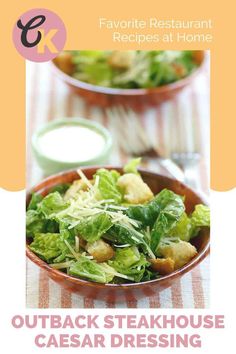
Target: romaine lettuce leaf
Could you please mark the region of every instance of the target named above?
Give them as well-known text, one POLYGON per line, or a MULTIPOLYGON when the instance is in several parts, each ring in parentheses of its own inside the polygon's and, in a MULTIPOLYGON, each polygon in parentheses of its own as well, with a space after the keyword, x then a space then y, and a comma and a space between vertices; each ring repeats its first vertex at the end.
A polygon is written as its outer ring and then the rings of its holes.
POLYGON ((59 231, 59 224, 54 220, 49 220, 51 219, 47 220, 46 220, 44 232, 47 233, 58 233, 59 231))
POLYGON ((191 236, 192 229, 192 225, 191 220, 187 215, 185 212, 184 212, 177 223, 176 224, 171 230, 168 235, 168 236, 172 237, 171 236, 179 238, 184 241, 189 241, 191 236))
POLYGON ((196 227, 206 226, 209 227, 210 225, 210 210, 208 206, 200 204, 199 204, 195 206, 195 209, 191 216, 191 223, 196 227))
POLYGON ((59 193, 63 196, 67 190, 68 190, 71 185, 71 183, 63 183, 59 184, 51 188, 49 192, 50 193, 58 192, 59 193))
POLYGON ((131 248, 122 249, 118 249, 115 256, 114 260, 110 261, 109 262, 109 266, 110 265, 118 272, 132 277, 135 282, 139 282, 143 278, 145 270, 150 264, 146 259, 147 258, 143 255, 145 254, 140 253, 136 247, 129 247, 131 248))
POLYGON ((28 209, 26 215, 26 233, 27 237, 33 237, 35 233, 37 233, 44 232, 45 228, 46 221, 41 214, 37 211, 33 209, 28 209))
POLYGON ((184 203, 182 197, 169 190, 165 189, 158 195, 162 194, 160 200, 160 211, 156 221, 151 231, 151 248, 154 254, 161 239, 161 238, 168 234, 172 228, 176 225, 183 213, 185 209, 184 203))
POLYGON ((99 213, 87 218, 84 218, 75 228, 76 232, 81 235, 81 237, 85 240, 89 242, 93 242, 101 238, 101 236, 111 228, 113 224, 112 223, 110 218, 108 214, 104 213, 99 213))
POLYGON ((121 225, 117 223, 118 224, 114 224, 104 236, 104 238, 109 240, 119 245, 125 245, 123 244, 134 245, 140 245, 145 253, 147 253, 151 258, 155 258, 155 257, 144 236, 142 233, 129 226, 121 225))
POLYGON ((103 199, 113 199, 115 203, 119 204, 122 200, 122 194, 117 185, 117 180, 119 176, 119 174, 115 171, 111 171, 104 169, 100 169, 96 172, 95 176, 99 176, 99 181, 98 188, 103 199))
POLYGON ((99 59, 105 59, 106 57, 106 52, 104 51, 100 51, 85 50, 81 51, 72 51, 72 59, 74 64, 83 63, 92 63, 99 59))
POLYGON ((133 264, 137 262, 140 258, 140 254, 137 248, 138 247, 133 246, 132 247, 122 248, 117 248, 115 254, 115 258, 114 262, 116 262, 122 264, 122 266, 126 267, 130 267, 133 264))
POLYGON ((29 205, 28 204, 27 210, 36 210, 38 205, 41 201, 43 199, 42 195, 36 193, 32 193, 29 205))
POLYGON ((69 241, 73 243, 75 240, 76 233, 74 228, 70 229, 69 230, 69 225, 71 225, 64 221, 60 221, 59 224, 59 228, 60 236, 61 240, 65 240, 69 241))
POLYGON ((132 219, 139 221, 143 226, 144 227, 148 226, 152 227, 153 226, 160 211, 160 205, 159 205, 157 196, 152 200, 146 204, 142 205, 138 205, 130 206, 128 208, 125 212, 126 215, 132 219))
POLYGON ((141 157, 137 158, 131 160, 125 165, 123 170, 124 170, 125 173, 130 173, 139 174, 137 168, 141 161, 141 157))
POLYGON ((198 233, 200 228, 203 227, 210 227, 210 211, 209 207, 201 204, 195 206, 195 209, 190 218, 191 222, 192 229, 191 232, 191 238, 196 236, 198 233))
POLYGON ((42 213, 37 210, 36 210, 31 209, 27 211, 26 216, 26 233, 27 237, 34 237, 35 233, 54 233, 58 232, 59 229, 58 224, 56 221, 46 219, 42 213))
POLYGON ((69 203, 64 201, 64 200, 60 194, 59 192, 54 192, 49 194, 43 199, 39 205, 39 210, 44 214, 46 218, 51 218, 55 217, 56 213, 57 213, 65 209, 69 206, 69 203))
POLYGON ((107 61, 107 51, 74 51, 73 54, 72 59, 76 69, 73 76, 78 79, 84 81, 94 84, 104 86, 109 86, 113 76, 113 72, 107 61))
POLYGON ((29 246, 32 251, 38 255, 43 259, 48 262, 52 262, 56 259, 57 262, 61 261, 65 258, 66 254, 70 253, 66 245, 62 239, 61 238, 59 233, 36 233, 33 241, 29 246))
POLYGON ((157 219, 158 216, 161 210, 162 210, 176 198, 180 201, 181 207, 184 203, 179 200, 183 198, 182 197, 177 195, 173 192, 167 189, 164 189, 156 195, 151 201, 146 204, 142 205, 136 205, 128 207, 127 211, 125 211, 126 215, 133 219, 134 219, 141 222, 143 226, 144 227, 149 226, 152 228, 157 219))
POLYGON ((106 283, 111 282, 115 274, 115 272, 113 268, 108 266, 108 265, 99 264, 83 256, 80 256, 79 260, 77 261, 71 266, 69 270, 69 274, 87 279, 93 281, 101 283, 106 283))
POLYGON ((149 281, 153 279, 157 278, 158 274, 158 273, 146 268, 144 272, 143 276, 140 281, 144 282, 149 281))
POLYGON ((210 208, 204 205, 200 204, 195 206, 195 209, 193 213, 189 216, 185 213, 184 212, 180 219, 177 223, 175 227, 169 232, 168 236, 171 237, 177 237, 184 241, 188 241, 192 238, 196 236, 200 230, 201 227, 210 227, 210 208))
MULTIPOLYGON (((88 81, 92 84, 94 84, 102 86, 109 86, 110 83, 112 79, 113 73, 110 67, 104 62, 98 62, 96 63, 92 63, 88 66, 84 67, 84 74, 83 72, 84 77, 87 77, 86 81, 88 81)), ((79 78, 79 76, 76 77, 79 78)))
POLYGON ((170 231, 167 236, 169 238, 173 237, 174 238, 178 238, 183 241, 187 241, 187 242, 192 238, 196 236, 200 230, 201 227, 210 227, 210 208, 204 205, 196 205, 194 212, 189 216, 184 212, 177 223, 176 224, 170 231))

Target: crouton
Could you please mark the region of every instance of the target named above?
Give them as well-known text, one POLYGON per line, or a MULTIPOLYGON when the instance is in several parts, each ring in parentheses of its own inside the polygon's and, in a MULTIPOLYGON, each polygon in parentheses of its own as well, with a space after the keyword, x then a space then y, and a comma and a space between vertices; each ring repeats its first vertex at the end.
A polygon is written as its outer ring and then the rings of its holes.
POLYGON ((189 262, 193 257, 197 255, 197 251, 195 247, 191 244, 188 242, 179 240, 181 241, 177 242, 173 242, 170 244, 161 246, 158 248, 158 252, 164 257, 167 258, 171 258, 174 262, 174 268, 175 270, 180 268, 189 262))
POLYGON ((168 257, 169 258, 162 258, 152 259, 150 260, 151 266, 152 269, 162 275, 166 275, 171 273, 174 271, 174 267, 175 263, 174 260, 168 257))
POLYGON ((110 259, 114 256, 114 251, 112 247, 107 243, 100 239, 92 243, 88 243, 86 247, 87 252, 98 262, 104 262, 110 259))
POLYGON ((127 69, 131 67, 133 63, 136 53, 135 51, 113 51, 109 57, 108 60, 109 65, 115 68, 122 69, 127 69))
POLYGON ((153 198, 153 194, 151 190, 147 184, 143 182, 142 178, 138 175, 132 173, 128 173, 123 175, 118 179, 117 183, 120 188, 124 190, 124 198, 126 202, 133 204, 142 204, 146 202, 147 202, 153 198))
POLYGON ((80 179, 76 180, 75 180, 70 187, 69 187, 64 196, 64 200, 66 200, 66 201, 72 198, 75 198, 79 191, 83 190, 83 191, 87 190, 88 187, 84 181, 80 179))
POLYGON ((71 75, 73 74, 74 70, 74 65, 72 60, 72 56, 71 53, 65 52, 61 52, 54 60, 54 61, 59 68, 65 73, 71 75))

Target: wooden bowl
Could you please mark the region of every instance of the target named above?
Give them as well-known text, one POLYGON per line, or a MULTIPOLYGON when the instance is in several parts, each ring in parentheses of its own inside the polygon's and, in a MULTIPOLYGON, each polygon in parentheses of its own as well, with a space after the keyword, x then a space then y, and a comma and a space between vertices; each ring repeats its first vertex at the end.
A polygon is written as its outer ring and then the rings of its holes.
POLYGON ((88 103, 105 107, 115 105, 125 105, 132 106, 137 109, 144 106, 152 106, 157 105, 169 99, 172 99, 178 92, 191 83, 196 76, 202 69, 205 63, 206 55, 204 51, 194 51, 194 57, 195 61, 198 65, 198 68, 193 71, 190 75, 173 83, 149 89, 132 89, 112 88, 93 85, 74 78, 62 71, 56 64, 56 58, 52 62, 52 67, 57 76, 69 86, 72 90, 74 92, 84 98, 88 103))
MULTIPOLYGON (((175 281, 195 267, 206 257, 209 252, 209 245, 210 233, 208 228, 202 230, 198 236, 192 242, 198 250, 197 256, 191 260, 188 264, 168 275, 157 279, 141 283, 133 283, 121 285, 115 284, 101 284, 80 279, 66 274, 52 268, 29 249, 28 244, 26 246, 26 254, 28 258, 48 273, 49 277, 68 290, 94 299, 100 299, 108 301, 132 301, 147 296, 152 296, 166 288, 171 286, 175 281)), ((204 200, 188 187, 176 180, 154 173, 139 169, 142 177, 152 190, 154 194, 160 192, 163 188, 167 188, 178 194, 185 196, 186 213, 192 213, 196 204, 202 203, 206 204, 206 201, 204 200)), ((32 189, 27 195, 27 206, 30 200, 32 191, 42 194, 44 196, 48 194, 51 188, 61 183, 70 183, 79 178, 76 171, 68 171, 47 178, 32 189)), ((86 176, 90 179, 99 167, 86 167, 81 169, 86 176)), ((106 166, 104 168, 122 170, 121 168, 112 166, 106 166)))

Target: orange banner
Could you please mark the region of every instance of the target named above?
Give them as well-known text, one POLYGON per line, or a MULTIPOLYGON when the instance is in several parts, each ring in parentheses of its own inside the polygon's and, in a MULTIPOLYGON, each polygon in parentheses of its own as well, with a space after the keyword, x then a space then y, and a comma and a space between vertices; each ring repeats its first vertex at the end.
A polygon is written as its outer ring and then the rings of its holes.
POLYGON ((66 49, 202 49, 211 49, 211 188, 220 191, 231 189, 236 185, 236 170, 234 166, 235 136, 235 123, 236 109, 234 103, 235 96, 234 83, 236 74, 234 69, 235 47, 234 28, 235 14, 232 1, 220 2, 200 0, 191 4, 186 0, 164 2, 158 2, 154 0, 147 0, 143 2, 121 0, 115 3, 107 0, 79 3, 75 0, 67 3, 50 1, 26 1, 5 5, 5 9, 1 12, 2 36, 2 54, 1 77, 2 81, 1 128, 1 168, 0 186, 9 190, 19 190, 25 188, 25 97, 25 61, 17 52, 11 39, 13 26, 21 14, 30 9, 40 7, 46 8, 53 11, 61 17, 67 29, 67 36, 66 49), (176 23, 171 23, 172 20, 191 21, 193 27, 187 31, 178 28, 176 23), (155 42, 153 36, 157 34, 161 36, 170 32, 174 35, 173 39, 159 40, 155 42), (123 20, 129 23, 129 28, 117 29, 123 20), (138 43, 142 37, 133 36, 145 33, 145 42, 138 43), (198 29, 197 24, 193 25, 193 21, 202 21, 202 27, 198 29), (114 32, 121 33, 114 37, 114 32), (153 19, 151 27, 149 19, 153 19), (177 28, 168 28, 169 25, 177 28), (146 22, 148 26, 143 28, 146 22), (157 22, 156 19, 163 21, 157 22))

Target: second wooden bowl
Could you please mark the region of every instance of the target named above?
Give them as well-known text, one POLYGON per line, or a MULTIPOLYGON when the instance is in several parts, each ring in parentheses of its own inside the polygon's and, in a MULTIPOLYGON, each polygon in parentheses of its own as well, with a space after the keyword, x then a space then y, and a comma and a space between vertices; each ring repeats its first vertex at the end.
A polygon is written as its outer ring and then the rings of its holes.
POLYGON ((192 82, 196 76, 202 69, 205 62, 206 56, 204 51, 194 51, 194 59, 198 66, 199 67, 186 77, 175 82, 154 88, 146 89, 132 89, 112 88, 93 85, 76 79, 62 71, 58 66, 55 58, 52 62, 52 68, 56 75, 70 87, 72 91, 84 98, 89 103, 103 107, 115 105, 127 105, 131 106, 135 109, 145 106, 155 106, 167 100, 174 98, 176 94, 192 82))

